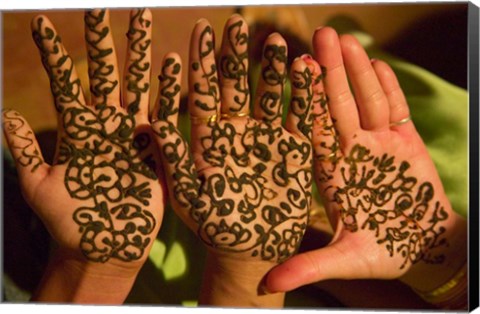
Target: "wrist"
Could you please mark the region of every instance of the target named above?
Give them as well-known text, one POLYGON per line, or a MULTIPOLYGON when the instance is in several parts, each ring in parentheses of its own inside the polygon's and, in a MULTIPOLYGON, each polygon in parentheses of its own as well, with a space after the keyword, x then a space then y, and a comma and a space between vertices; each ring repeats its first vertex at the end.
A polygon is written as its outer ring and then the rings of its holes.
POLYGON ((50 261, 45 272, 41 282, 31 301, 44 302, 77 303, 90 304, 121 304, 128 295, 142 265, 131 265, 125 266, 112 263, 99 263, 93 262, 62 249, 58 249, 50 261))
POLYGON ((266 261, 250 261, 240 260, 234 257, 208 252, 207 259, 199 301, 200 304, 207 305, 266 308, 278 308, 283 306, 285 294, 281 293, 269 294, 264 291, 263 286, 263 281, 268 272, 277 265, 277 263, 266 261))
MULTIPOLYGON (((467 241, 468 233, 466 222, 464 218, 452 211, 451 217, 448 221, 448 225, 445 226, 446 231, 444 235, 448 242, 448 244, 442 247, 441 253, 444 257, 443 263, 437 264, 428 264, 423 262, 413 265, 410 270, 399 279, 412 288, 415 292, 421 296, 427 301, 433 304, 435 301, 429 296, 436 295, 438 291, 445 291, 445 287, 452 286, 452 282, 458 283, 462 281, 457 278, 462 274, 467 261, 467 241)), ((466 301, 467 296, 467 292, 465 288, 464 295, 466 301)), ((458 287, 455 287, 455 294, 458 294, 458 287)))

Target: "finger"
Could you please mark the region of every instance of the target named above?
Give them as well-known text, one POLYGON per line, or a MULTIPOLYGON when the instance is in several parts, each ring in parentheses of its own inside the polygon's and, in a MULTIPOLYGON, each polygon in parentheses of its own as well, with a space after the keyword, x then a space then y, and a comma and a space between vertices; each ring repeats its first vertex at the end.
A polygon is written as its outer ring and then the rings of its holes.
POLYGON ((158 77, 160 82, 159 87, 159 91, 154 109, 152 114, 153 116, 152 121, 158 120, 167 121, 176 126, 177 124, 179 108, 181 83, 181 60, 178 54, 174 53, 169 53, 164 58, 162 62, 162 68, 161 73, 158 77))
POLYGON ((404 130, 413 129, 413 123, 409 120, 410 112, 406 98, 399 84, 397 77, 389 65, 380 60, 374 60, 372 64, 379 81, 388 100, 390 111, 389 109, 390 117, 389 116, 390 127, 397 128, 404 130))
POLYGON ((300 58, 296 58, 292 64, 291 68, 290 79, 292 87, 290 107, 287 115, 285 127, 288 131, 301 137, 304 137, 310 140, 312 128, 312 118, 310 109, 313 97, 312 84, 312 77, 311 72, 305 61, 300 58))
POLYGON ((323 85, 324 75, 318 63, 309 55, 305 55, 301 57, 307 64, 312 74, 313 97, 311 110, 313 118, 312 143, 314 151, 314 157, 316 176, 317 181, 321 182, 327 180, 328 174, 326 170, 330 168, 333 163, 341 157, 341 152, 339 149, 339 140, 332 122, 328 108, 328 102, 323 85))
POLYGON ((221 84, 221 110, 222 114, 237 115, 246 115, 249 111, 249 97, 248 74, 248 25, 239 14, 234 14, 227 22, 224 29, 221 49, 220 68, 219 72, 221 84))
POLYGON ((135 9, 130 12, 130 22, 129 29, 127 33, 128 42, 127 51, 127 56, 124 74, 124 88, 123 105, 131 114, 138 114, 140 117, 148 119, 149 103, 150 72, 151 70, 151 42, 152 16, 150 10, 143 8, 141 9, 135 9))
POLYGON ((34 18, 31 23, 32 35, 40 54, 43 65, 50 79, 51 90, 53 95, 57 112, 61 112, 67 107, 76 107, 85 105, 85 101, 81 86, 80 80, 77 75, 73 61, 68 54, 62 43, 60 38, 52 24, 47 17, 41 15, 34 18))
POLYGON ((263 50, 262 67, 261 75, 256 92, 254 110, 254 115, 256 119, 260 119, 272 123, 281 123, 282 115, 282 102, 284 87, 286 79, 287 48, 285 40, 277 33, 273 33, 266 39, 263 50))
POLYGON ((366 130, 383 130, 388 128, 389 120, 389 111, 387 99, 383 90, 378 80, 369 58, 364 49, 353 35, 343 35, 340 39, 341 48, 346 70, 354 91, 356 101, 359 112, 361 124, 362 128, 366 130))
POLYGON ((48 173, 49 167, 45 162, 34 133, 25 119, 16 111, 8 109, 4 109, 2 113, 3 117, 2 125, 7 143, 14 160, 22 188, 26 194, 26 197, 33 195, 33 191, 48 173))
POLYGON ((220 100, 220 96, 216 66, 215 61, 214 38, 213 29, 207 20, 202 19, 197 22, 192 33, 190 45, 189 63, 190 67, 189 76, 189 111, 194 124, 198 121, 208 121, 209 118, 216 118, 219 112, 220 100))
POLYGON ((119 78, 116 54, 113 39, 111 32, 109 17, 109 10, 94 9, 85 12, 84 21, 85 19, 85 39, 87 44, 88 60, 88 72, 90 81, 91 101, 91 105, 120 105, 120 95, 119 78))
POLYGON ((353 255, 340 249, 335 245, 331 245, 324 248, 303 253, 297 255, 277 266, 268 273, 266 281, 266 288, 270 293, 279 292, 286 292, 302 286, 320 281, 331 279, 358 279, 363 278, 367 275, 359 272, 364 261, 353 255))
POLYGON ((354 99, 351 93, 345 70, 338 36, 334 29, 327 26, 316 31, 313 38, 314 57, 321 67, 324 77, 324 87, 329 100, 329 110, 337 132, 340 137, 350 137, 354 135, 356 131, 360 129, 360 124, 358 112, 354 99))

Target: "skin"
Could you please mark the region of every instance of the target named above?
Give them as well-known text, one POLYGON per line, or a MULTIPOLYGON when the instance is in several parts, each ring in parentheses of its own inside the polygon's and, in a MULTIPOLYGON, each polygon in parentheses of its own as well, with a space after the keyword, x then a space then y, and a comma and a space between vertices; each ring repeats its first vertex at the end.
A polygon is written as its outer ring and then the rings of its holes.
MULTIPOLYGON (((44 162, 33 132, 21 114, 11 110, 3 110, 3 126, 6 139, 16 163, 22 190, 26 200, 42 220, 52 236, 58 244, 58 248, 33 299, 35 301, 92 303, 121 303, 127 295, 146 257, 162 222, 164 195, 161 179, 162 175, 148 115, 148 101, 150 78, 150 62, 151 14, 148 9, 131 10, 124 78, 120 79, 110 28, 108 10, 96 10, 85 12, 85 36, 88 58, 91 98, 87 101, 84 96, 73 63, 52 24, 46 16, 38 16, 32 20, 32 34, 50 82, 53 97, 58 116, 58 142, 53 166, 44 162)), ((165 82, 160 84, 160 89, 165 88, 165 82)))
POLYGON ((206 245, 209 252, 199 303, 232 306, 278 307, 283 305, 283 294, 265 296, 260 289, 263 276, 274 266, 292 256, 297 250, 304 233, 311 201, 311 163, 312 153, 310 141, 312 122, 310 110, 313 96, 310 72, 305 62, 298 58, 291 67, 292 97, 285 125, 281 121, 282 105, 281 101, 286 77, 286 44, 279 34, 272 34, 265 43, 262 75, 254 102, 253 117, 249 113, 248 61, 247 54, 248 26, 240 16, 234 15, 227 21, 224 31, 219 62, 215 62, 212 26, 205 20, 198 21, 192 33, 190 49, 189 72, 189 110, 192 129, 190 146, 177 129, 177 111, 173 108, 153 124, 162 158, 172 205, 177 214, 198 236, 206 245))
POLYGON ((431 291, 447 281, 460 269, 466 260, 466 221, 453 211, 446 196, 434 165, 412 121, 399 124, 397 122, 409 117, 408 105, 394 73, 385 62, 369 59, 365 51, 353 36, 347 35, 339 37, 333 29, 326 27, 316 31, 313 38, 314 58, 305 58, 318 82, 314 88, 314 121, 312 143, 315 151, 314 166, 316 182, 335 232, 333 239, 326 247, 300 254, 269 272, 266 285, 270 292, 287 291, 306 284, 329 279, 399 278, 417 291, 431 291), (347 77, 351 83, 353 94, 350 89, 347 77))

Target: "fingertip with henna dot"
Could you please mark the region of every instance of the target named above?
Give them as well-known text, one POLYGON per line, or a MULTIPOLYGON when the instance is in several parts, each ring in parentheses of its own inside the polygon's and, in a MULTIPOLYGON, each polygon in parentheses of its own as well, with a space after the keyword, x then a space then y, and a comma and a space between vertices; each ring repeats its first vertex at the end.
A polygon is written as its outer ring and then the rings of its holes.
POLYGON ((315 78, 321 75, 321 69, 319 65, 313 58, 310 54, 303 54, 300 58, 306 63, 310 71, 313 78, 315 78))

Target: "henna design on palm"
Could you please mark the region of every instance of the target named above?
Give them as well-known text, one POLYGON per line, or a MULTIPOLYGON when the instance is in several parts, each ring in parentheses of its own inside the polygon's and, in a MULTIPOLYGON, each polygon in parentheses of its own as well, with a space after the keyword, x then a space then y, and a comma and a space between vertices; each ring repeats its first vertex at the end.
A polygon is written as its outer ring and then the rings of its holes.
MULTIPOLYGON (((316 73, 317 86, 314 90, 315 122, 316 126, 315 152, 315 177, 320 193, 324 196, 328 210, 337 211, 345 229, 353 233, 363 230, 372 232, 378 245, 385 247, 390 257, 402 256, 403 261, 400 265, 400 269, 421 261, 428 263, 443 263, 444 255, 434 253, 436 248, 447 245, 447 241, 442 235, 446 231, 442 224, 448 217, 448 213, 435 198, 434 188, 431 182, 426 181, 420 182, 410 170, 411 166, 409 162, 402 160, 398 161, 393 154, 382 153, 378 155, 376 147, 370 147, 375 142, 362 133, 350 139, 343 139, 344 144, 341 148, 339 133, 328 110, 328 100, 321 85, 327 74, 326 68, 322 67, 322 74, 316 73)), ((372 146, 380 146, 380 142, 372 146)))

